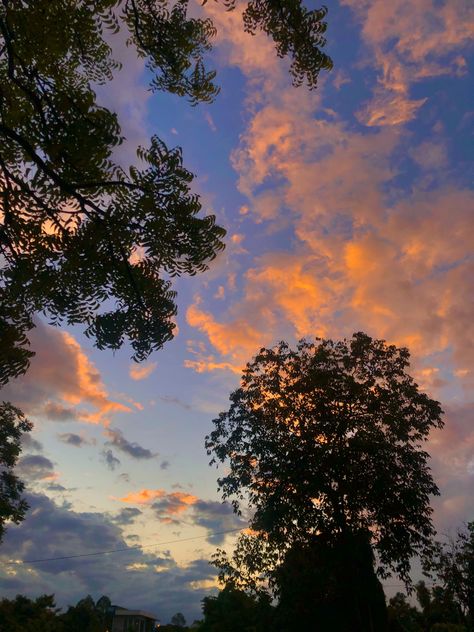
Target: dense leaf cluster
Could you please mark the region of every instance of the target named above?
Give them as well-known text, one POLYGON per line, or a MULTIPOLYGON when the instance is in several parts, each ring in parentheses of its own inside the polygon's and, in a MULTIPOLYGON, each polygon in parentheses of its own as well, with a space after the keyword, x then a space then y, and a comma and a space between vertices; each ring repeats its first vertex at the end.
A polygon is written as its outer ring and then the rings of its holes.
POLYGON ((90 595, 80 601, 74 606, 69 606, 63 614, 55 604, 54 595, 42 595, 34 600, 22 595, 18 595, 14 600, 2 599, 0 603, 0 632, 101 632, 111 628, 112 617, 111 612, 111 603, 109 597, 103 596, 95 603, 90 595))
MULTIPOLYGON (((103 36, 105 29, 117 29, 112 0, 84 2, 69 0, 14 1, 0 4, 0 133, 2 140, 0 151, 0 244, 2 260, 0 275, 0 333, 4 350, 0 364, 0 382, 25 370, 30 355, 24 344, 35 312, 45 313, 52 322, 84 323, 99 348, 118 348, 127 337, 131 342, 136 360, 141 360, 172 337, 176 309, 170 276, 201 272, 223 247, 224 230, 214 224, 214 216, 200 217, 201 203, 190 189, 192 174, 183 167, 180 149, 169 150, 157 137, 152 139, 150 148, 138 150, 144 168, 124 169, 112 161, 112 150, 123 140, 116 114, 98 105, 92 85, 109 82, 117 65, 103 36)), ((149 56, 157 86, 198 99, 209 96, 206 86, 207 79, 195 68, 188 77, 191 60, 199 58, 212 29, 208 22, 185 21, 177 5, 169 12, 157 3, 130 2, 125 3, 120 18, 130 29, 139 54, 149 56), (160 58, 153 43, 163 51, 160 58), (168 65, 162 56, 171 56, 168 65)))
POLYGON ((431 429, 442 425, 440 404, 421 392, 407 371, 409 352, 358 332, 352 339, 339 342, 320 340, 317 344, 303 340, 294 351, 284 342, 272 349, 262 349, 245 370, 239 388, 231 394, 231 407, 214 421, 215 429, 206 439, 207 452, 214 455, 214 462, 226 463, 226 472, 218 481, 224 497, 233 499, 235 511, 239 511, 243 500, 254 511, 249 525, 258 535, 244 535, 231 562, 219 553, 217 561, 227 574, 240 567, 250 577, 261 565, 270 579, 282 561, 286 550, 297 544, 311 541, 320 534, 336 541, 346 533, 366 532, 377 552, 380 572, 394 570, 404 581, 409 581, 410 558, 426 546, 433 534, 431 519, 430 496, 438 493, 427 463, 428 455, 422 448, 431 429))
POLYGON ((3 536, 5 529, 4 525, 6 521, 18 523, 22 520, 28 507, 26 502, 22 499, 21 495, 24 489, 24 485, 14 473, 14 468, 17 462, 21 449, 21 440, 23 433, 30 431, 32 426, 19 409, 3 401, 0 405, 0 542, 3 536))
MULTIPOLYGON (((209 17, 192 17, 186 0, 56 0, 4 0, 0 5, 0 330, 1 341, 0 384, 25 371, 31 356, 26 340, 35 313, 44 313, 52 323, 84 324, 99 348, 119 348, 125 339, 131 343, 137 362, 172 338, 176 305, 170 279, 175 275, 201 273, 223 247, 224 230, 215 224, 213 215, 202 216, 200 200, 191 191, 192 174, 183 167, 180 149, 169 149, 154 136, 150 148, 138 150, 143 168, 124 169, 113 161, 113 149, 123 141, 117 114, 99 105, 93 87, 110 81, 118 65, 112 57, 106 34, 124 30, 137 55, 145 59, 152 76, 151 88, 187 97, 193 104, 212 101, 218 92, 214 71, 205 70, 204 59, 216 30, 209 17)), ((291 70, 297 85, 305 80, 314 88, 319 71, 332 65, 322 52, 325 10, 309 11, 297 0, 250 2, 244 11, 244 28, 252 33, 261 28, 275 40, 278 55, 293 58, 291 70)))

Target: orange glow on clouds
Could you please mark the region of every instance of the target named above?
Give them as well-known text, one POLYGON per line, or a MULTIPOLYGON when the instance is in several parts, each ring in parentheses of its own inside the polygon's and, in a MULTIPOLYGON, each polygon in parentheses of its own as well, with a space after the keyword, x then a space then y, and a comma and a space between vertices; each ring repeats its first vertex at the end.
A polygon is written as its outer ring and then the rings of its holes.
POLYGON ((132 379, 136 381, 143 380, 149 377, 153 373, 157 366, 157 362, 152 362, 148 363, 137 364, 135 363, 130 365, 129 370, 129 374, 132 379))
POLYGON ((183 492, 176 492, 168 493, 163 489, 143 489, 137 492, 132 492, 118 500, 124 503, 144 505, 150 504, 157 500, 162 500, 166 501, 165 513, 173 515, 181 513, 185 511, 199 500, 196 496, 183 492))

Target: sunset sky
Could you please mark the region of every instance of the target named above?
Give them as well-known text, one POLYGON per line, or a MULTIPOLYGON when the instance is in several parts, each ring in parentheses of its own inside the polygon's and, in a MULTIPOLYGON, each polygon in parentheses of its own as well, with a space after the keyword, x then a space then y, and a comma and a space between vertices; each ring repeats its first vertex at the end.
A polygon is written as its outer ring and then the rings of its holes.
MULTIPOLYGON (((474 518, 473 319, 474 274, 473 61, 474 4, 469 0, 343 0, 329 3, 328 52, 334 60, 334 71, 322 75, 317 91, 292 87, 287 63, 277 58, 270 40, 244 34, 238 9, 228 14, 219 3, 209 2, 204 8, 216 22, 218 33, 209 63, 217 68, 221 92, 213 105, 193 107, 179 98, 147 92, 148 72, 118 34, 110 42, 124 67, 111 86, 98 90, 102 103, 117 110, 127 142, 116 153, 123 165, 135 161, 135 148, 156 134, 170 146, 182 146, 186 166, 196 174, 195 188, 204 205, 227 230, 226 248, 204 275, 176 281, 179 309, 177 338, 143 364, 132 364, 128 347, 114 353, 95 350, 80 328, 56 329, 39 320, 30 341, 37 354, 28 373, 4 389, 1 397, 20 406, 35 424, 16 472, 27 482, 31 509, 21 527, 10 527, 1 548, 1 595, 55 593, 59 606, 70 604, 89 593, 96 599, 104 593, 121 606, 151 610, 164 622, 181 610, 189 622, 200 616, 200 600, 216 587, 215 573, 207 561, 217 545, 231 548, 238 529, 246 524, 221 503, 216 486, 217 470, 209 467, 203 441, 218 413, 228 407, 228 394, 238 385, 241 369, 262 346, 314 336, 341 338, 361 330, 392 343, 408 346, 412 353, 411 371, 420 386, 444 406, 446 427, 432 435, 428 448, 441 496, 433 502, 437 530, 443 534, 474 518), (4 562, 64 556, 128 547, 146 546, 108 555, 22 565, 4 562)), ((399 580, 386 580, 389 589, 399 580)))

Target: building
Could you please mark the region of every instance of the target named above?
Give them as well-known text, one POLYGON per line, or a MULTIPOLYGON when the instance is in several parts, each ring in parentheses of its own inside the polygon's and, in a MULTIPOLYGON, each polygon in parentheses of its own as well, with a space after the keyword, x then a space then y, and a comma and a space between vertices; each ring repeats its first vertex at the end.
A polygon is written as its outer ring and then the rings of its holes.
POLYGON ((157 618, 152 614, 138 610, 131 610, 118 606, 113 606, 113 615, 111 632, 154 632, 157 628, 157 618))

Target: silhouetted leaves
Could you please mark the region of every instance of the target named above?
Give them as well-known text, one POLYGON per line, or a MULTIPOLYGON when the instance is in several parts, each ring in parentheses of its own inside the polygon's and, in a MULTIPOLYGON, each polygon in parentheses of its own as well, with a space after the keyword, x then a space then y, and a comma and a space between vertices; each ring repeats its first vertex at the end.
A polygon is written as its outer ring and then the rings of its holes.
POLYGON ((407 371, 409 352, 357 332, 352 339, 339 342, 319 339, 316 344, 302 340, 294 351, 284 341, 272 349, 262 349, 244 371, 240 387, 230 395, 231 407, 214 421, 215 429, 206 439, 207 452, 214 455, 213 461, 226 463, 226 472, 218 481, 225 498, 232 497, 235 510, 239 511, 242 502, 249 504, 253 512, 249 525, 256 533, 242 535, 231 560, 221 550, 216 557, 216 565, 221 568, 221 578, 241 587, 274 580, 289 548, 309 543, 319 534, 337 543, 345 533, 368 533, 376 552, 381 574, 393 570, 409 584, 410 558, 425 548, 434 532, 431 521, 430 495, 439 493, 427 465, 428 455, 422 448, 431 429, 442 426, 440 404, 421 392, 407 371))
MULTIPOLYGON (((176 305, 170 279, 176 275, 201 273, 223 247, 224 230, 216 225, 214 216, 200 216, 201 204, 190 188, 193 175, 183 167, 181 149, 170 149, 155 136, 149 148, 138 148, 138 156, 146 166, 125 170, 112 160, 112 150, 123 141, 117 114, 99 105, 92 85, 109 83, 119 65, 112 58, 105 34, 125 29, 137 55, 145 59, 152 76, 151 87, 187 97, 192 104, 212 101, 219 90, 214 82, 215 72, 206 70, 204 59, 216 30, 210 18, 189 17, 188 0, 173 2, 149 0, 95 0, 89 3, 72 0, 5 0, 0 5, 0 235, 0 332, 2 344, 0 359, 0 385, 26 371, 31 355, 27 338, 34 313, 44 313, 51 323, 85 324, 87 333, 99 348, 117 349, 128 339, 138 362, 172 338, 176 305)), ((274 39, 278 55, 291 57, 293 81, 315 87, 320 69, 332 67, 330 59, 323 53, 326 9, 308 10, 297 0, 252 0, 243 11, 244 28, 251 33, 261 29, 274 39)), ((234 6, 232 1, 223 4, 230 10, 234 6)))
POLYGON ((438 598, 443 593, 443 598, 452 604, 452 608, 458 615, 458 623, 466 623, 470 625, 469 629, 474 629, 474 521, 470 521, 463 529, 458 530, 455 538, 451 538, 444 542, 435 542, 424 558, 423 562, 425 572, 436 580, 439 585, 438 590, 438 598))
POLYGON ((13 473, 16 464, 21 450, 21 438, 24 433, 31 431, 32 425, 25 417, 21 411, 7 402, 2 402, 0 406, 0 542, 5 530, 5 521, 17 523, 22 521, 28 506, 21 496, 25 486, 13 473))

